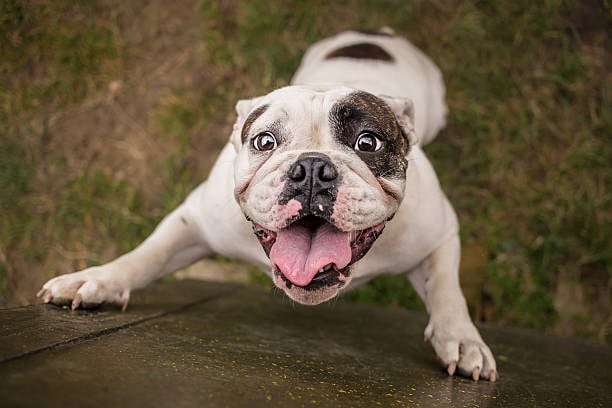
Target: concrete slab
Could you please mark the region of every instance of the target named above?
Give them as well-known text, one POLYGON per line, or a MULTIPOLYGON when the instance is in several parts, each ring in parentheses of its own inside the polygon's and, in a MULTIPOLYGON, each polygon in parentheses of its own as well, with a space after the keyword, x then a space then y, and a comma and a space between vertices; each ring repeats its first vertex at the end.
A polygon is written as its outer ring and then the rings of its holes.
POLYGON ((50 348, 92 337, 96 337, 173 312, 178 312, 184 307, 219 296, 236 289, 228 285, 208 284, 204 286, 191 284, 186 281, 173 283, 171 290, 167 290, 165 285, 153 285, 145 291, 138 292, 134 301, 136 307, 131 307, 127 313, 117 313, 117 309, 109 308, 101 309, 94 312, 82 310, 72 311, 66 306, 62 312, 56 306, 38 305, 0 310, 0 352, 0 363, 50 348))
POLYGON ((281 294, 232 285, 182 281, 157 284, 135 296, 127 312, 106 309, 74 312, 44 305, 0 311, 0 400, 3 406, 173 406, 255 407, 260 406, 336 406, 349 407, 400 406, 509 406, 561 406, 612 407, 610 392, 612 348, 571 340, 539 335, 535 332, 484 326, 481 331, 497 355, 501 378, 497 383, 477 382, 457 377, 448 377, 438 365, 430 345, 422 342, 426 316, 419 313, 338 302, 312 307, 295 305, 281 294))

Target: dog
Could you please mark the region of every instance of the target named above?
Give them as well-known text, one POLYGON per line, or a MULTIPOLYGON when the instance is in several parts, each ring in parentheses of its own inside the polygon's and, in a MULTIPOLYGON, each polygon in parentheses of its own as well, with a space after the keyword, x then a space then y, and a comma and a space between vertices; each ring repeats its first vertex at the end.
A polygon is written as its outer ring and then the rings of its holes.
POLYGON ((37 294, 46 303, 86 308, 105 303, 128 304, 130 293, 154 280, 216 253, 250 262, 268 271, 271 280, 294 301, 309 305, 320 304, 381 274, 405 273, 427 307, 430 318, 424 332, 449 375, 458 374, 495 381, 498 376, 495 359, 470 318, 459 283, 460 244, 456 214, 441 189, 435 173, 422 148, 445 126, 446 109, 444 84, 439 69, 424 53, 387 27, 376 31, 346 31, 309 47, 290 85, 263 96, 236 102, 237 119, 228 142, 220 154, 207 180, 195 189, 178 208, 168 215, 140 246, 109 263, 49 279, 37 294))

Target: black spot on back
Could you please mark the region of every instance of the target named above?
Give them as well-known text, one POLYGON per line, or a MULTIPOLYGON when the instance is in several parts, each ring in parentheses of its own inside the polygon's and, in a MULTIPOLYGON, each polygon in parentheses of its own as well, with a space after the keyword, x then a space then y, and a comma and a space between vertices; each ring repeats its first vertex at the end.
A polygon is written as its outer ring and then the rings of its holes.
POLYGON ((389 62, 393 62, 394 60, 393 56, 380 46, 372 43, 359 43, 336 49, 328 53, 324 59, 342 58, 365 59, 389 62))

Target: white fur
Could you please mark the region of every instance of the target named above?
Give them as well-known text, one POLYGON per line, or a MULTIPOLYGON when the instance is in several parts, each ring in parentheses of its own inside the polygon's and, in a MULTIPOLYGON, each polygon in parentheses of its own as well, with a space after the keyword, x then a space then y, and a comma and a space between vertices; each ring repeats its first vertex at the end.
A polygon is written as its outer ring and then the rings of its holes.
MULTIPOLYGON (((378 275, 386 273, 405 273, 425 303, 431 319, 424 333, 451 376, 456 370, 465 375, 495 380, 497 376, 494 358, 471 321, 459 284, 458 273, 460 250, 456 215, 440 187, 433 169, 420 146, 432 140, 445 123, 444 87, 440 71, 424 54, 404 39, 397 37, 374 36, 348 32, 319 42, 309 49, 293 79, 293 84, 306 86, 287 89, 299 95, 310 89, 320 89, 323 94, 348 87, 391 97, 385 99, 395 110, 401 123, 403 112, 410 116, 412 107, 406 101, 407 97, 413 100, 418 144, 412 146, 406 178, 405 196, 395 216, 370 251, 355 267, 352 281, 346 290, 364 283, 378 275), (324 60, 330 50, 360 42, 377 43, 395 57, 394 63, 339 58, 324 60)), ((269 260, 260 246, 234 197, 235 191, 253 175, 252 163, 240 145, 240 131, 246 116, 252 109, 265 101, 265 97, 237 103, 238 119, 230 142, 222 151, 207 180, 194 190, 181 205, 164 219, 153 233, 136 249, 104 265, 56 277, 45 283, 39 294, 47 302, 85 306, 107 302, 127 305, 131 291, 143 287, 153 280, 187 266, 201 258, 217 253, 248 261, 271 273, 269 260)), ((303 122, 316 127, 320 125, 305 118, 303 122)), ((288 107, 298 98, 287 97, 288 107)))

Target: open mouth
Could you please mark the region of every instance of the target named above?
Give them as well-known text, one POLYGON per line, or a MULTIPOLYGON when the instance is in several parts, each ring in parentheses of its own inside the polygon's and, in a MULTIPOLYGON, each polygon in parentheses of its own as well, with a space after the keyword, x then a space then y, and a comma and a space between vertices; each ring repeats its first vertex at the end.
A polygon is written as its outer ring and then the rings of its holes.
POLYGON ((271 231, 253 222, 253 230, 270 259, 273 265, 275 277, 278 283, 282 283, 287 289, 298 288, 308 291, 331 287, 341 288, 349 281, 352 265, 364 256, 381 233, 385 225, 385 221, 363 230, 347 232, 341 231, 331 223, 319 217, 312 215, 307 215, 292 223, 278 232, 271 231))

